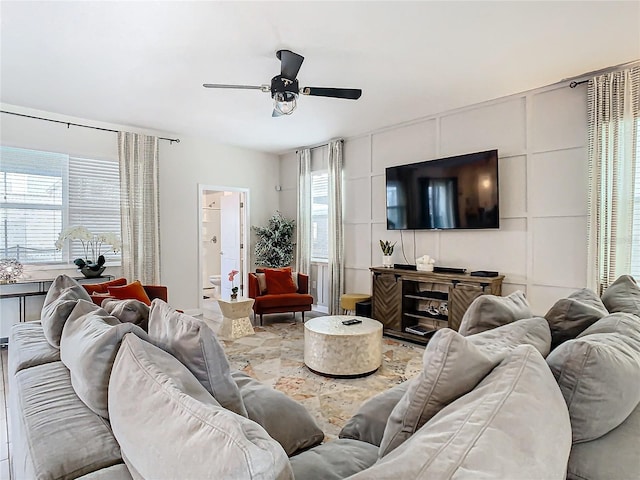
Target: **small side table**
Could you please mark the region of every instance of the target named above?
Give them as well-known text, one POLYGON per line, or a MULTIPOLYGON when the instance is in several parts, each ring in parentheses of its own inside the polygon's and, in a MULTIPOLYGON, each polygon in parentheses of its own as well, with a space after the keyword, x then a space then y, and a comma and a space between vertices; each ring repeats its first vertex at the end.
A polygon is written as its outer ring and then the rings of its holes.
POLYGON ((254 299, 241 297, 238 297, 238 299, 233 301, 225 299, 217 299, 223 316, 222 325, 219 332, 221 338, 233 340, 244 336, 251 335, 255 333, 249 317, 251 311, 254 303, 254 299))

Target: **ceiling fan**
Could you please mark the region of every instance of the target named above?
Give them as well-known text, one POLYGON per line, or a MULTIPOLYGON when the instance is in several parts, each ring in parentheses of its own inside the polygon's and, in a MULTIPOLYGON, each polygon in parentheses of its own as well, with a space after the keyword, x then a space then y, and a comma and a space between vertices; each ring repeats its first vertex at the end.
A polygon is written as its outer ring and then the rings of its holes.
POLYGON ((277 50, 276 55, 281 62, 281 73, 272 78, 270 85, 264 84, 258 86, 246 85, 212 84, 202 84, 207 88, 253 89, 271 93, 274 103, 273 117, 278 117, 284 115, 289 115, 296 109, 298 94, 357 100, 361 97, 362 89, 329 88, 325 87, 306 87, 300 88, 296 77, 304 60, 304 57, 289 50, 277 50))

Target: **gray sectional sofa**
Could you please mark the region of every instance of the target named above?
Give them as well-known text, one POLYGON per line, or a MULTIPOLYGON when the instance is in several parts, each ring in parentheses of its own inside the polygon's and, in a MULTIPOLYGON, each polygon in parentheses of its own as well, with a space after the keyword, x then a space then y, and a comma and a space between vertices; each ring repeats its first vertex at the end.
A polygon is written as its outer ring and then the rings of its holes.
POLYGON ((338 440, 322 443, 324 435, 301 405, 243 373, 232 371, 214 334, 201 321, 177 312, 160 300, 154 301, 148 314, 148 331, 115 317, 91 303, 74 280, 62 275, 54 282, 46 298, 41 321, 14 325, 9 346, 10 407, 13 469, 16 479, 291 479, 448 479, 452 478, 613 479, 640 477, 640 318, 640 288, 626 277, 606 292, 600 306, 592 295, 582 292, 540 318, 532 318, 523 296, 481 297, 464 318, 460 333, 445 328, 436 334, 425 349, 422 374, 365 402, 343 429, 338 440))

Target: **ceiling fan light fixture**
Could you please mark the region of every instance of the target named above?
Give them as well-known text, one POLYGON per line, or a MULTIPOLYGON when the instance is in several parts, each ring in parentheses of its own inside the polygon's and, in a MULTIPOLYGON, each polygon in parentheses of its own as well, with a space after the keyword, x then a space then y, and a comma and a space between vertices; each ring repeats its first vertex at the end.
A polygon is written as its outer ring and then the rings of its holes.
POLYGON ((274 105, 274 109, 278 112, 283 115, 289 115, 296 109, 297 105, 297 99, 298 95, 292 92, 277 92, 273 94, 274 105))

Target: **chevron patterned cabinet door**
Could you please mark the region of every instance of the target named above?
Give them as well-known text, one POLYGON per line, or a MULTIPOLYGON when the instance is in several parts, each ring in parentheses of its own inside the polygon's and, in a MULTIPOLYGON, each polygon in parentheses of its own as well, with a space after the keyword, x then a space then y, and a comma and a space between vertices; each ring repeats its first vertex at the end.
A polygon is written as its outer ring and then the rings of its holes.
POLYGON ((402 331, 401 321, 402 319, 402 280, 396 275, 392 273, 374 273, 373 278, 373 283, 372 310, 373 318, 381 322, 385 329, 389 329, 402 331))

